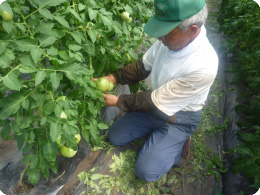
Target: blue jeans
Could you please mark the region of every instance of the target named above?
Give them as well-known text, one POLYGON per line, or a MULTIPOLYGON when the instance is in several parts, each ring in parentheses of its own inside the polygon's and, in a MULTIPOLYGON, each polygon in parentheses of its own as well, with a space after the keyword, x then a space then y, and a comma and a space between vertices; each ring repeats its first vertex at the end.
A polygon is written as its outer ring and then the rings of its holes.
POLYGON ((111 126, 108 133, 108 137, 111 143, 118 146, 127 144, 138 138, 145 136, 149 136, 139 153, 135 166, 135 172, 138 177, 145 181, 155 181, 161 178, 164 174, 168 172, 173 165, 178 165, 180 160, 183 146, 185 142, 189 137, 198 127, 201 117, 201 111, 193 112, 188 112, 180 111, 175 114, 176 118, 173 123, 168 123, 169 116, 158 110, 153 112, 134 112, 125 114, 111 126))

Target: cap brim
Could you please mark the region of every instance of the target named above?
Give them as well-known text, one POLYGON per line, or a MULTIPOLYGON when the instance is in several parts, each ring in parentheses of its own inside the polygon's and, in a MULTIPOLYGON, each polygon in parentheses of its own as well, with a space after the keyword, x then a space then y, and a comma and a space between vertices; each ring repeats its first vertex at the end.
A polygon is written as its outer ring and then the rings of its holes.
POLYGON ((145 24, 144 28, 144 32, 153 37, 162 37, 168 34, 169 33, 181 23, 182 21, 171 22, 167 22, 165 21, 159 20, 154 16, 145 24))

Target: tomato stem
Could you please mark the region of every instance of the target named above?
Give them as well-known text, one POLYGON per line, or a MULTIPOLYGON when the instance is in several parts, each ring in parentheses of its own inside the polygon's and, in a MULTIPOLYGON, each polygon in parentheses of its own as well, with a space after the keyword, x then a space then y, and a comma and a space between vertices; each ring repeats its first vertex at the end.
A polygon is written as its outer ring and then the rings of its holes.
POLYGON ((26 166, 22 172, 20 176, 19 183, 17 184, 22 185, 22 183, 24 175, 29 167, 30 164, 26 164, 26 166))

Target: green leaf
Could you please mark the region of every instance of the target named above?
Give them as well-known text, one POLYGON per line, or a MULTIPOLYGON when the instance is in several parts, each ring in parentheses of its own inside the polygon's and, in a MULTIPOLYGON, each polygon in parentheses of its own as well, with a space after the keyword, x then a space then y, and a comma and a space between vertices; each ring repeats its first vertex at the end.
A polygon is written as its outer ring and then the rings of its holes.
POLYGON ((53 113, 56 105, 55 102, 51 101, 53 100, 48 100, 50 101, 45 102, 43 106, 43 112, 47 115, 49 115, 53 113))
POLYGON ((69 10, 72 15, 75 16, 82 24, 84 22, 81 17, 80 17, 78 13, 77 14, 75 10, 70 8, 69 10))
POLYGON ((47 51, 48 55, 54 56, 58 55, 58 49, 57 49, 53 47, 49 48, 47 51))
POLYGON ((69 124, 64 124, 62 130, 63 128, 63 131, 69 134, 75 135, 76 133, 77 135, 78 130, 76 126, 68 125, 69 124))
POLYGON ((5 30, 9 35, 10 31, 11 33, 13 29, 13 22, 11 21, 7 21, 9 22, 3 22, 2 25, 5 30))
POLYGON ((16 50, 24 52, 29 51, 37 46, 37 40, 28 38, 24 39, 16 40, 14 42, 16 46, 17 47, 14 47, 16 50))
POLYGON ((120 37, 122 33, 123 32, 119 29, 122 28, 120 23, 118 22, 113 22, 113 25, 112 26, 116 33, 117 33, 120 37))
POLYGON ((88 30, 88 32, 87 30, 88 34, 90 37, 93 43, 95 43, 96 39, 96 31, 94 30, 88 30))
POLYGON ((25 55, 21 57, 20 60, 22 63, 20 69, 19 69, 21 73, 32 73, 37 71, 38 70, 34 67, 36 66, 30 55, 25 55))
POLYGON ((5 51, 6 50, 9 43, 9 42, 0 41, 0 55, 2 55, 5 51))
POLYGON ((43 54, 43 50, 40 48, 37 47, 31 50, 31 55, 33 59, 36 64, 38 63, 38 61, 42 55, 43 54))
POLYGON ((53 20, 53 16, 52 13, 47 9, 43 8, 39 10, 39 12, 40 14, 48 19, 53 20))
POLYGON ((54 26, 54 23, 41 23, 36 26, 36 30, 40 32, 41 33, 46 34, 50 34, 50 33, 52 30, 54 26))
POLYGON ((69 29, 70 29, 70 27, 68 23, 64 17, 58 16, 54 16, 54 19, 57 21, 63 26, 69 29))
POLYGON ((20 127, 21 123, 20 121, 19 125, 17 121, 15 121, 11 123, 11 128, 14 135, 18 135, 21 134, 20 129, 21 125, 20 127))
POLYGON ((93 140, 97 140, 99 133, 97 126, 93 123, 93 119, 92 122, 91 122, 89 127, 90 135, 95 139, 93 140))
POLYGON ((69 49, 73 51, 78 51, 82 49, 82 47, 77 45, 69 45, 69 49))
POLYGON ((60 79, 61 81, 63 77, 61 73, 54 72, 50 74, 50 80, 52 84, 52 87, 55 89, 57 89, 60 84, 60 79))
POLYGON ((56 161, 56 157, 58 153, 58 149, 57 144, 52 142, 47 142, 49 143, 44 144, 43 149, 42 147, 44 155, 46 160, 50 162, 54 162, 56 161))
POLYGON ((30 163, 31 160, 33 156, 30 154, 25 154, 23 160, 22 158, 22 163, 25 164, 30 163))
POLYGON ((108 129, 109 128, 107 124, 103 123, 99 123, 98 126, 99 129, 108 129))
POLYGON ((65 72, 67 77, 71 80, 77 80, 80 75, 83 74, 89 75, 89 71, 85 68, 83 68, 80 64, 74 63, 75 64, 68 65, 63 68, 62 67, 62 71, 64 71, 65 72))
POLYGON ((46 117, 42 117, 41 120, 40 125, 42 125, 46 124, 47 120, 47 118, 46 117))
POLYGON ((38 156, 34 155, 31 160, 30 167, 32 169, 37 167, 39 160, 38 156))
POLYGON ((34 185, 36 185, 38 182, 40 177, 40 173, 38 169, 36 168, 30 168, 30 170, 29 168, 27 172, 28 178, 28 180, 34 185))
POLYGON ((6 49, 6 50, 3 55, 0 56, 0 66, 3 68, 5 68, 11 65, 13 59, 14 61, 15 57, 13 51, 9 49, 6 49))
POLYGON ((98 12, 97 11, 92 9, 92 8, 89 7, 88 10, 90 20, 96 20, 97 14, 98 12))
POLYGON ((12 90, 15 90, 20 91, 20 90, 22 87, 22 85, 18 79, 18 77, 19 75, 13 71, 14 72, 12 72, 4 77, 3 82, 5 86, 12 90))
POLYGON ((75 141, 75 139, 72 139, 72 135, 70 134, 65 133, 67 132, 63 132, 61 136, 62 145, 63 144, 64 144, 69 147, 73 149, 73 150, 77 150, 78 149, 77 145, 75 141))
POLYGON ((21 61, 23 65, 30 66, 36 66, 33 60, 32 61, 32 57, 29 55, 24 55, 20 58, 20 62, 21 61))
POLYGON ((104 25, 108 27, 108 29, 111 29, 113 26, 112 20, 109 18, 103 15, 99 15, 101 16, 101 20, 103 21, 104 25))
POLYGON ((56 1, 51 0, 47 0, 48 2, 48 4, 46 5, 51 6, 57 6, 67 1, 65 0, 54 0, 56 1))
POLYGON ((33 73, 37 71, 38 70, 34 67, 29 65, 26 65, 22 64, 19 70, 21 73, 33 73))
POLYGON ((56 104, 54 110, 55 114, 57 118, 60 118, 61 113, 63 109, 59 104, 56 104))
POLYGON ((35 86, 39 85, 45 78, 46 76, 46 72, 44 71, 37 71, 35 79, 35 86))
POLYGON ((44 34, 40 34, 42 35, 38 36, 38 40, 39 40, 41 44, 40 46, 42 47, 46 47, 54 44, 52 43, 55 43, 56 39, 56 37, 54 36, 44 34))
POLYGON ((20 126, 20 129, 26 129, 26 128, 30 127, 31 123, 33 122, 34 118, 33 116, 27 116, 25 117, 24 117, 20 126))
POLYGON ((24 96, 22 96, 18 93, 14 93, 7 97, 5 101, 4 100, 3 108, 0 112, 0 119, 4 120, 8 118, 10 116, 18 111, 21 105, 21 103, 24 99, 24 96))
POLYGON ((11 130, 11 129, 9 124, 5 125, 1 130, 1 137, 4 139, 8 138, 10 136, 11 130))
POLYGON ((85 126, 84 126, 81 132, 82 134, 82 135, 86 141, 87 142, 89 143, 89 133, 88 129, 90 128, 85 128, 85 126))
POLYGON ((105 54, 105 50, 106 52, 105 47, 104 49, 101 45, 100 50, 102 54, 105 54))
POLYGON ((79 11, 81 11, 85 9, 86 7, 86 6, 80 3, 79 2, 78 7, 79 11))
POLYGON ((131 58, 135 60, 139 59, 138 58, 138 55, 136 53, 131 50, 128 51, 128 52, 131 58))
POLYGON ((25 25, 24 25, 20 23, 16 23, 15 26, 16 24, 18 28, 24 33, 26 32, 26 28, 25 25))
POLYGON ((127 6, 124 6, 125 11, 127 11, 131 16, 133 12, 133 10, 129 5, 125 5, 127 6))
POLYGON ((83 50, 89 54, 89 55, 94 56, 95 56, 95 45, 93 43, 89 42, 87 44, 83 45, 83 50))
POLYGON ((74 38, 77 43, 81 44, 81 41, 84 40, 84 37, 82 33, 78 31, 74 31, 72 32, 71 33, 72 37, 74 38))
POLYGON ((55 142, 56 142, 56 141, 58 138, 60 134, 61 128, 61 124, 57 122, 58 123, 51 123, 50 130, 50 136, 52 141, 55 142))
POLYGON ((0 3, 0 11, 6 11, 13 14, 11 6, 6 2, 8 1, 3 1, 5 2, 2 1, 1 5, 0 3))
POLYGON ((27 110, 28 110, 30 103, 28 99, 24 99, 24 101, 22 101, 22 107, 27 110))
POLYGON ((22 148, 24 144, 25 140, 23 135, 22 134, 20 135, 16 135, 14 136, 17 141, 17 145, 19 150, 21 151, 22 148))

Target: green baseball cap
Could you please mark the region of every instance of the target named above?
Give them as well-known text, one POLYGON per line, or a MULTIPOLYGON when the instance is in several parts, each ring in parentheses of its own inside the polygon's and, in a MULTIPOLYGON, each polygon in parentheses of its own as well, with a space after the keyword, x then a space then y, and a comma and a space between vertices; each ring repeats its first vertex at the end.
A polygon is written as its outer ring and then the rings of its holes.
POLYGON ((155 11, 155 15, 145 24, 144 28, 144 32, 151 36, 156 37, 161 37, 166 35, 172 31, 175 28, 183 21, 191 17, 197 13, 202 10, 202 9, 205 5, 205 0, 154 0, 155 11))

